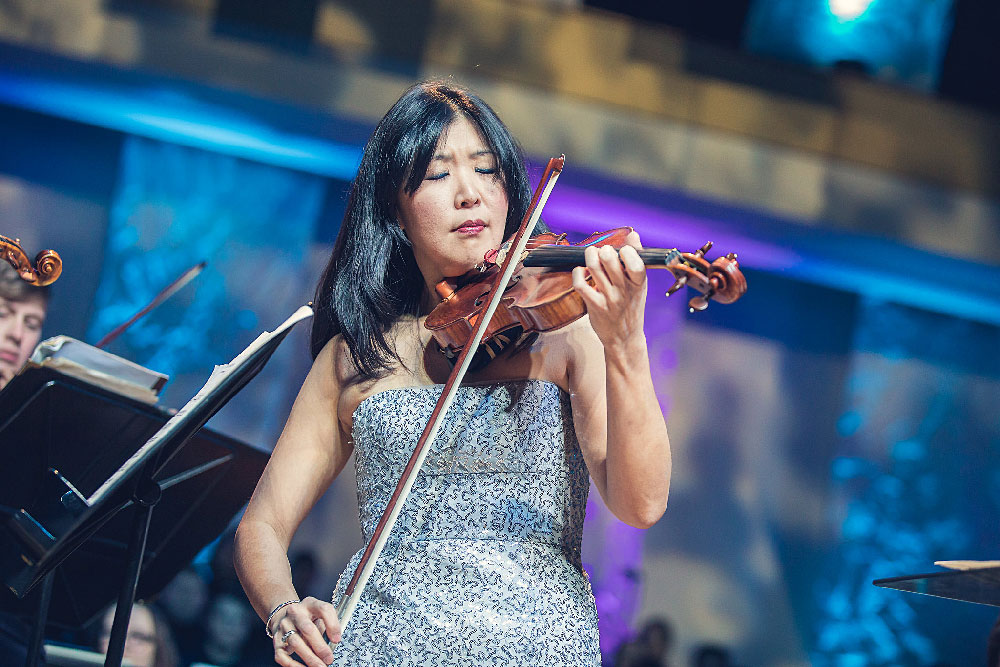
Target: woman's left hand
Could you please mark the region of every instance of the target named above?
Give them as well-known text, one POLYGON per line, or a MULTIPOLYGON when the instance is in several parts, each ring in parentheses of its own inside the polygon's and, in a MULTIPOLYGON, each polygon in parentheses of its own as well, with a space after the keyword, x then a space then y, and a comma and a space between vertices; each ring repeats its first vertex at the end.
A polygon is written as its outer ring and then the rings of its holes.
POLYGON ((644 309, 647 289, 646 268, 637 251, 642 248, 638 232, 632 231, 627 237, 625 246, 618 250, 610 246, 590 247, 585 249, 586 269, 578 267, 573 270, 573 285, 586 305, 592 327, 606 349, 624 349, 629 343, 643 338, 644 309), (588 271, 593 280, 593 286, 587 283, 586 276, 588 271))

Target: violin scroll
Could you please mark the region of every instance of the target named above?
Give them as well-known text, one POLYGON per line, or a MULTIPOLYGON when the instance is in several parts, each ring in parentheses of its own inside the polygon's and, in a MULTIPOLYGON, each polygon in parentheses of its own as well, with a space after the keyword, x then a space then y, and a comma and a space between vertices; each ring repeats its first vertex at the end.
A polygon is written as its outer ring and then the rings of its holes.
POLYGON ((694 253, 680 252, 680 260, 668 267, 676 278, 674 284, 666 291, 666 297, 670 296, 686 285, 700 292, 688 302, 690 312, 705 310, 713 299, 724 304, 732 303, 745 294, 747 287, 746 280, 739 268, 736 253, 730 253, 709 263, 705 258, 705 254, 712 248, 713 244, 710 240, 694 253))
POLYGON ((0 259, 6 260, 9 264, 15 268, 22 279, 36 286, 46 286, 56 281, 62 272, 62 261, 59 255, 53 250, 43 250, 36 255, 34 268, 20 244, 19 239, 13 239, 0 235, 0 259))

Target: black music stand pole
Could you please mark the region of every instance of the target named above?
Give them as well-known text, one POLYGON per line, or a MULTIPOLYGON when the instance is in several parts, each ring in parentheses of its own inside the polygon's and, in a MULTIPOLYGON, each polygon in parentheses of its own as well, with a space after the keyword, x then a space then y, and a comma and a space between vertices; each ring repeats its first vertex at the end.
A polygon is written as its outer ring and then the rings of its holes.
POLYGON ((133 520, 132 533, 128 549, 128 558, 125 577, 118 598, 105 661, 105 667, 120 667, 123 659, 128 626, 134 602, 153 509, 162 495, 161 489, 158 483, 144 476, 135 495, 135 515, 133 520))
POLYGON ((41 655, 44 638, 44 632, 47 620, 48 610, 51 599, 55 576, 54 570, 46 575, 38 592, 38 603, 35 616, 35 624, 32 628, 25 667, 37 667, 41 655))

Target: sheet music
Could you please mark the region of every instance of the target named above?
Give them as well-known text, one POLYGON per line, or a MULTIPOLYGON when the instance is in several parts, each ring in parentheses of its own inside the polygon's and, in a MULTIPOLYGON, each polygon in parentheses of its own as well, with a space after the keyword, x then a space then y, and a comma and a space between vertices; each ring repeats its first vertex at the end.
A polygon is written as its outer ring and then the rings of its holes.
POLYGON ((245 349, 229 363, 215 367, 205 384, 189 401, 107 480, 87 499, 87 504, 92 506, 98 502, 116 486, 118 481, 127 475, 144 460, 147 453, 170 435, 185 422, 187 415, 204 400, 206 396, 219 387, 228 375, 241 367, 252 355, 274 339, 282 335, 295 324, 313 315, 313 309, 309 305, 301 307, 296 311, 272 332, 263 332, 245 349))
POLYGON ((62 335, 47 339, 38 344, 25 367, 34 366, 47 367, 116 393, 150 404, 156 403, 159 393, 168 380, 168 376, 144 367, 121 357, 67 336, 62 335))
POLYGON ((996 568, 1000 567, 1000 560, 990 560, 986 561, 970 560, 950 560, 946 561, 935 561, 934 564, 945 568, 954 570, 965 571, 996 568))

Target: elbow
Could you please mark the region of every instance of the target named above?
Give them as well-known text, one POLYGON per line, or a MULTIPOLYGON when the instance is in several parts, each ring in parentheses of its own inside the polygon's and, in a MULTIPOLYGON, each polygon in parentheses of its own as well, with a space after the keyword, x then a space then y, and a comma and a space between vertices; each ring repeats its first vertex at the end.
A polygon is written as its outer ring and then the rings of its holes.
POLYGON ((632 525, 637 528, 644 529, 649 529, 658 522, 665 512, 665 504, 648 509, 637 516, 637 520, 632 525))
POLYGON ((662 500, 648 502, 632 509, 627 516, 618 516, 622 521, 632 527, 645 530, 650 528, 658 522, 665 512, 667 502, 667 498, 663 496, 662 500))

